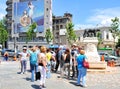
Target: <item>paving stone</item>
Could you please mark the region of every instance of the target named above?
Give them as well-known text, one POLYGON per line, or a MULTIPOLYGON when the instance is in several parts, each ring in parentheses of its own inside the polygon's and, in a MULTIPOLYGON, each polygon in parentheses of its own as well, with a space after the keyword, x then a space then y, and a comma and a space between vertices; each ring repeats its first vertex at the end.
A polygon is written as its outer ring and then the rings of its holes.
MULTIPOLYGON (((30 79, 31 73, 29 72, 26 74, 19 74, 20 70, 20 64, 17 60, 17 62, 13 61, 8 61, 10 62, 2 62, 0 65, 0 89, 39 89, 39 81, 31 82, 30 79)), ((87 83, 88 87, 85 89, 120 89, 120 67, 117 67, 115 68, 117 72, 113 73, 89 73, 88 71, 87 76, 87 83)), ((47 88, 45 89, 83 89, 83 88, 79 86, 75 86, 76 80, 77 79, 71 80, 71 79, 69 80, 65 78, 61 79, 57 77, 60 75, 56 73, 52 73, 52 77, 50 79, 46 79, 46 84, 47 88)), ((27 68, 28 70, 29 68, 29 63, 28 61, 27 68)), ((114 69, 113 67, 112 70, 114 69)))

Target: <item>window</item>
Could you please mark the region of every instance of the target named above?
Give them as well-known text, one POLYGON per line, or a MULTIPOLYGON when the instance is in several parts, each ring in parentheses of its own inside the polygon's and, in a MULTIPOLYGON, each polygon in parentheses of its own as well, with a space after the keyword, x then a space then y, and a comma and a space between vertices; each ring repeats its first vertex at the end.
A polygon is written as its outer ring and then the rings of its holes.
POLYGON ((79 42, 80 41, 80 37, 78 37, 79 42))
POLYGON ((106 39, 109 39, 109 34, 107 32, 106 39))
POLYGON ((57 24, 56 29, 59 30, 59 26, 57 24))
POLYGON ((48 1, 45 2, 48 3, 48 1))
POLYGON ((60 25, 60 29, 63 29, 63 25, 60 25))
POLYGON ((47 11, 50 9, 46 8, 46 12, 47 11))

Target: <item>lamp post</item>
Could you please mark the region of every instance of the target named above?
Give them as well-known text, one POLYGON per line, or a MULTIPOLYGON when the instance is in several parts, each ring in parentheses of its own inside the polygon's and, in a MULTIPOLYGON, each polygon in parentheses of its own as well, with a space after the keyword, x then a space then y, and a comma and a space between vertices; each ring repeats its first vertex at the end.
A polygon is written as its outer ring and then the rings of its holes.
POLYGON ((17 2, 16 2, 16 6, 15 6, 15 14, 14 15, 15 15, 13 22, 14 22, 13 28, 14 27, 14 31, 13 34, 14 34, 14 60, 17 60, 15 59, 16 58, 16 52, 18 51, 16 50, 16 36, 17 36, 16 30, 17 31, 17 19, 15 19, 15 17, 17 18, 17 2), (15 27, 14 26, 15 26, 15 27))

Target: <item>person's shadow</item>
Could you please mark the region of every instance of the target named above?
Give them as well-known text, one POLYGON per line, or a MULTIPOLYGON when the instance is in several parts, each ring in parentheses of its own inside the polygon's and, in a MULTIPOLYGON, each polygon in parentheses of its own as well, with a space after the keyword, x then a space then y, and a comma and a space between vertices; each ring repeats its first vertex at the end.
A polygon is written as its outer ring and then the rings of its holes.
POLYGON ((31 81, 31 78, 25 77, 27 78, 22 78, 28 81, 31 81))
POLYGON ((68 83, 72 84, 76 86, 76 82, 70 82, 68 83))
POLYGON ((32 88, 35 89, 40 89, 40 87, 39 86, 34 84, 35 85, 31 85, 32 88))

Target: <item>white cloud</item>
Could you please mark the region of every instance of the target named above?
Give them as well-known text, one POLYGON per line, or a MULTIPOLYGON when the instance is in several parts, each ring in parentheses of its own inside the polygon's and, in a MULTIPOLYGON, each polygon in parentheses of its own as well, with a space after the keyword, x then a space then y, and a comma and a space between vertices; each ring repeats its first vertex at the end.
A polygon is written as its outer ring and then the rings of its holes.
POLYGON ((0 19, 4 19, 3 18, 5 15, 6 14, 0 13, 0 19))
POLYGON ((120 18, 120 7, 116 7, 114 8, 100 9, 98 9, 94 10, 94 14, 87 19, 87 22, 91 23, 89 22, 94 23, 101 25, 106 26, 107 26, 111 24, 111 18, 112 20, 115 16, 116 17, 120 18))
POLYGON ((0 3, 0 7, 1 5, 0 10, 0 21, 6 14, 6 4, 4 2, 4 5, 1 1, 0 3))
POLYGON ((101 9, 97 9, 93 10, 93 15, 88 17, 86 21, 87 24, 76 24, 74 28, 77 30, 79 29, 92 28, 104 26, 110 26, 111 22, 112 24, 111 19, 112 19, 116 17, 118 17, 120 20, 120 7, 115 7, 113 8, 101 9), (89 23, 91 24, 88 24, 89 23))
POLYGON ((78 24, 74 26, 74 29, 77 30, 89 28, 95 28, 95 25, 91 24, 78 24))

